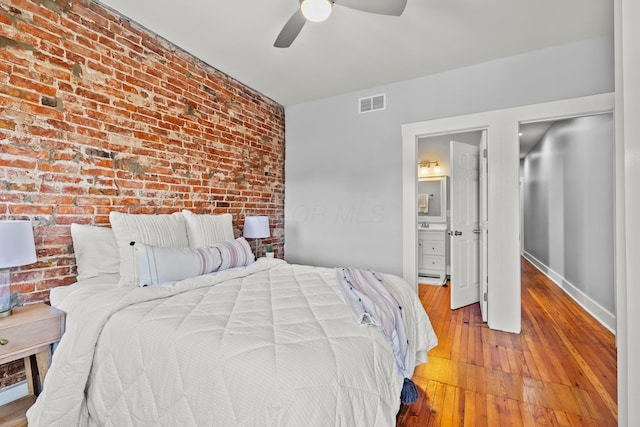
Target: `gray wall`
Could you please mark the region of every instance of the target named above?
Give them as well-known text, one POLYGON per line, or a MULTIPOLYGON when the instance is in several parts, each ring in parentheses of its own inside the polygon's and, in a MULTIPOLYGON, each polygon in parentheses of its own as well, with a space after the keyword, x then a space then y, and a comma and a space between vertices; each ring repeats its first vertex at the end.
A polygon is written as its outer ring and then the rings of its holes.
POLYGON ((613 39, 606 38, 580 42, 489 62, 448 72, 286 108, 285 213, 285 258, 290 262, 330 266, 349 265, 402 274, 402 223, 401 158, 402 150, 401 125, 406 123, 609 92, 613 91, 613 39), (357 110, 358 98, 381 93, 387 93, 387 110, 359 115, 357 110))
POLYGON ((615 313, 614 286, 614 135, 612 114, 599 115, 558 121, 550 128, 542 139, 525 157, 523 178, 524 249, 527 256, 532 256, 563 281, 562 286, 569 287, 569 293, 578 290, 610 313, 615 313))

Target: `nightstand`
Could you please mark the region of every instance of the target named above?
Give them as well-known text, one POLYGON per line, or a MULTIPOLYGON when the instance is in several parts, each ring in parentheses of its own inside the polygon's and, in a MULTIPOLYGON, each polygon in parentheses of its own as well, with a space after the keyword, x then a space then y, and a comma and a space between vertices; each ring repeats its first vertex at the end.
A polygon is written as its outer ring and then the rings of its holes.
POLYGON ((39 394, 50 364, 53 344, 59 341, 64 331, 64 312, 42 303, 38 303, 30 305, 14 308, 13 314, 5 318, 0 319, 0 365, 23 358, 24 359, 29 395, 0 407, 0 427, 11 426, 27 426, 26 411, 35 402, 37 394, 39 394))

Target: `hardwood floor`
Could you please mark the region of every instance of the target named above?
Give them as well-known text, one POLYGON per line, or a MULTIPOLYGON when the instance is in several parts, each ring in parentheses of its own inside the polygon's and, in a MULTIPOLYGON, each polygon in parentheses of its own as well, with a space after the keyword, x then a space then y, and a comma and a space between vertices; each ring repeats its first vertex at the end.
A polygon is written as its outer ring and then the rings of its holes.
POLYGON ((615 339, 613 334, 603 327, 527 261, 522 259, 522 333, 514 334, 490 330, 482 321, 478 303, 452 312, 449 308, 449 287, 420 285, 419 294, 439 339, 439 345, 429 352, 429 362, 418 367, 413 377, 421 396, 414 404, 402 407, 397 417, 397 427, 430 426, 617 426, 617 370, 615 339))

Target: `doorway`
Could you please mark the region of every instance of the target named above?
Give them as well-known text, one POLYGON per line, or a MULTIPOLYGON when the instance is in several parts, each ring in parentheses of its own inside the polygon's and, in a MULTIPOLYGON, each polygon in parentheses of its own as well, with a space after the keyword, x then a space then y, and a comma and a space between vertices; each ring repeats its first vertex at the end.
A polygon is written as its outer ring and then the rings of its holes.
MULTIPOLYGON (((417 142, 422 137, 487 129, 488 161, 488 208, 487 221, 489 230, 488 249, 488 326, 493 329, 516 333, 521 333, 521 314, 519 212, 519 123, 524 122, 558 119, 613 111, 614 94, 604 94, 526 106, 407 124, 402 126, 403 143, 402 158, 402 192, 403 278, 417 287, 416 275, 417 247, 415 230, 417 208, 416 187, 417 142)), ((624 224, 616 220, 616 253, 624 254, 624 224)), ((616 168, 616 205, 624 201, 623 177, 619 176, 623 168, 616 168)), ((616 164, 620 165, 623 161, 621 148, 616 144, 616 164)), ((625 270, 616 265, 616 275, 625 270)), ((623 257, 615 259, 617 264, 622 261, 623 257)))
POLYGON ((614 159, 614 121, 612 112, 550 121, 520 123, 520 127, 521 215, 522 255, 611 331, 615 331, 615 295, 613 278, 615 274, 614 241, 615 230, 614 211, 615 176, 614 159))
POLYGON ((417 146, 418 168, 418 266, 417 270, 419 283, 434 284, 442 284, 445 270, 451 287, 451 310, 481 301, 482 320, 487 321, 486 298, 487 285, 486 276, 487 249, 486 208, 486 158, 482 157, 486 141, 486 129, 467 132, 426 136, 418 140, 417 146), (422 194, 422 181, 440 179, 446 183, 446 197, 431 199, 432 194, 422 194), (434 220, 430 220, 433 202, 441 201, 435 209, 446 211, 434 220), (441 272, 430 269, 431 264, 437 265, 444 261, 441 272), (437 164, 437 169, 427 167, 432 164, 437 164), (435 254, 435 249, 441 249, 442 254, 435 254), (426 207, 428 214, 421 213, 426 207), (440 239, 445 244, 437 243, 440 239), (419 204, 423 198, 424 205, 419 204))

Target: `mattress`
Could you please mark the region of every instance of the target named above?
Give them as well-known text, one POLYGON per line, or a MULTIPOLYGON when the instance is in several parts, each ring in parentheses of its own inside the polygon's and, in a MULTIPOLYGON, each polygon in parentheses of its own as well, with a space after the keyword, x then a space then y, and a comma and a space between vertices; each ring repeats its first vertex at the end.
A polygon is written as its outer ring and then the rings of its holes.
MULTIPOLYGON (((59 301, 59 307, 67 312, 67 328, 53 359, 42 393, 28 413, 29 426, 177 426, 394 426, 403 381, 389 343, 378 329, 356 324, 337 286, 335 269, 288 264, 280 260, 263 258, 249 266, 192 278, 157 288, 127 288, 97 284, 93 286, 77 286, 59 301)), ((412 367, 427 360, 427 351, 437 344, 437 338, 413 288, 397 276, 383 275, 403 306, 412 367)))

